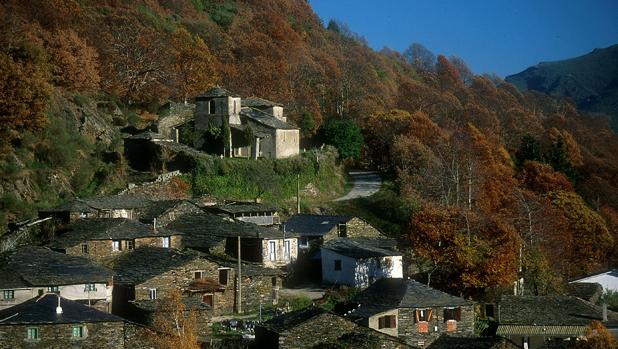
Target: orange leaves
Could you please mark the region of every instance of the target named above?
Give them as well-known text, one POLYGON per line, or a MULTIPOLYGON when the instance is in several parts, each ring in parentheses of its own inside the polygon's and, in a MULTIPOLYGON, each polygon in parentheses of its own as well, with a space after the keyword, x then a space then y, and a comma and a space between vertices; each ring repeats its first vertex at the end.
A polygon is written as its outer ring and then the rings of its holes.
POLYGON ((52 66, 52 70, 54 81, 57 85, 65 87, 72 90, 85 91, 95 91, 98 87, 100 81, 98 55, 95 49, 88 45, 77 33, 70 29, 64 30, 60 29, 46 35, 46 48, 49 55, 49 60, 52 66))
POLYGON ((458 70, 446 57, 442 55, 438 55, 437 59, 437 63, 436 67, 439 80, 441 85, 443 89, 458 89, 463 87, 463 83, 462 79, 458 70))
POLYGON ((526 161, 523 166, 521 177, 522 184, 526 186, 529 189, 541 194, 548 193, 555 190, 572 191, 573 189, 572 184, 564 174, 554 171, 550 165, 545 164, 535 161, 526 161))

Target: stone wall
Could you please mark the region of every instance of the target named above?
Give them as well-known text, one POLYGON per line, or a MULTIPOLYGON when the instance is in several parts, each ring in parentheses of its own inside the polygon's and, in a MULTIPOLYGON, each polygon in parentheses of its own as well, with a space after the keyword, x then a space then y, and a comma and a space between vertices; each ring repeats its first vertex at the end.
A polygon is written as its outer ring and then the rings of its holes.
POLYGON ((370 328, 374 329, 377 331, 396 337, 398 336, 398 330, 397 326, 394 328, 385 328, 379 329, 379 318, 385 316, 395 316, 397 320, 399 313, 398 309, 393 309, 388 311, 383 312, 370 317, 367 321, 366 325, 370 328))
POLYGON ((455 334, 458 336, 474 336, 474 323, 475 319, 474 308, 471 304, 470 306, 461 306, 461 318, 456 324, 456 331, 447 331, 447 322, 445 322, 443 316, 445 307, 434 307, 432 311, 432 317, 428 323, 428 333, 420 333, 418 329, 418 325, 415 320, 415 308, 403 308, 399 309, 399 315, 397 320, 399 337, 403 339, 409 344, 413 346, 424 347, 428 346, 442 334, 455 334))
POLYGON ((1 342, 3 348, 31 348, 35 349, 96 348, 100 348, 123 349, 130 346, 125 346, 124 329, 124 322, 98 322, 94 323, 72 324, 48 324, 26 325, 4 325, 0 326, 0 336, 1 342), (80 325, 85 326, 85 334, 84 338, 72 338, 72 329, 74 325, 80 325), (31 340, 27 339, 27 329, 34 327, 38 328, 39 340, 31 340))
POLYGON ((275 157, 279 159, 280 158, 285 158, 297 155, 299 154, 299 129, 277 129, 275 133, 275 157))
MULTIPOLYGON (((346 237, 352 238, 359 237, 381 238, 385 237, 381 232, 363 220, 357 217, 354 217, 346 223, 346 237)), ((338 226, 334 226, 328 233, 324 235, 324 240, 325 242, 339 237, 339 230, 338 226)))
POLYGON ((260 303, 264 306, 275 305, 278 303, 279 297, 279 291, 282 286, 282 278, 275 276, 252 276, 248 277, 243 277, 242 290, 242 308, 243 312, 255 312, 259 310, 260 303))
POLYGON ((298 258, 298 238, 287 238, 285 239, 263 239, 261 248, 262 258, 262 264, 266 267, 273 268, 287 266, 298 258), (270 242, 274 242, 276 247, 275 254, 275 261, 271 260, 270 255, 270 251, 269 246, 270 242), (285 241, 289 241, 290 245, 290 256, 286 260, 285 251, 285 246, 284 248, 285 241))
MULTIPOLYGON (((94 240, 83 242, 65 249, 66 254, 76 256, 85 257, 96 262, 100 262, 111 257, 115 257, 122 253, 130 252, 131 251, 126 249, 126 239, 121 239, 122 250, 116 252, 113 248, 113 240, 94 240), (86 254, 82 253, 82 245, 84 244, 88 245, 88 253, 86 254)), ((163 237, 144 237, 134 239, 134 248, 145 246, 159 247, 163 247, 163 237)), ((182 237, 181 235, 172 235, 170 238, 170 248, 181 249, 183 248, 182 237)))

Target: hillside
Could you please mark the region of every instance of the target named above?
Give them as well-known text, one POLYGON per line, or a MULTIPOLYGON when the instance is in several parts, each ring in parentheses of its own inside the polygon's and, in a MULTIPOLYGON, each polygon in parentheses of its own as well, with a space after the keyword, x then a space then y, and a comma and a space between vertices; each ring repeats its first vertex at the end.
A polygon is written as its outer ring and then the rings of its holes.
MULTIPOLYGON (((123 131, 143 129, 159 117, 161 107, 168 101, 182 102, 217 84, 244 96, 257 96, 284 104, 287 118, 301 127, 305 144, 337 143, 319 133, 330 120, 353 122, 361 128, 365 140, 360 163, 380 170, 391 185, 375 199, 363 201, 361 209, 345 206, 346 212, 379 214, 390 232, 400 232, 400 243, 420 275, 431 276, 432 284, 471 296, 511 288, 514 281, 524 276, 528 292, 540 294, 560 291, 565 279, 618 264, 618 138, 603 119, 584 116, 568 99, 558 99, 533 91, 519 91, 514 85, 471 75, 468 69, 439 55, 435 69, 428 70, 409 63, 393 50, 373 51, 356 35, 342 26, 322 23, 305 0, 161 0, 127 1, 51 0, 42 5, 27 1, 10 0, 0 3, 0 163, 2 220, 28 218, 38 207, 46 207, 75 197, 117 192, 133 175, 121 150, 123 131)), ((274 198, 277 189, 288 197, 294 190, 295 159, 281 164, 264 162, 268 171, 256 173, 257 166, 230 159, 213 162, 217 168, 196 166, 186 183, 199 194, 217 191, 222 195, 274 198), (260 180, 274 173, 281 176, 283 184, 260 180), (269 184, 259 189, 257 182, 269 184)), ((296 161, 312 165, 300 179, 334 177, 319 160, 306 157, 296 161)), ((586 81, 587 90, 599 87, 586 81)), ((615 72, 615 67, 606 67, 608 74, 615 72)), ((324 191, 337 191, 326 185, 324 191)))
POLYGON ((609 116, 614 129, 618 129, 618 44, 606 48, 596 49, 589 53, 575 58, 552 62, 542 62, 519 73, 507 76, 505 80, 523 90, 532 90, 546 93, 555 97, 570 97, 574 99, 580 109, 594 113, 602 113, 609 116))

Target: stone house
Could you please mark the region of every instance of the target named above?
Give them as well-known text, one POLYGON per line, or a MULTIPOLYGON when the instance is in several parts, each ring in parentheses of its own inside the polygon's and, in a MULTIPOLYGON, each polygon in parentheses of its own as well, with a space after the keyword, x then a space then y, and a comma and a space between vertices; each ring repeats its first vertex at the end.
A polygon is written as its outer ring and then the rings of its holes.
POLYGON ((358 288, 366 288, 380 278, 403 278, 402 254, 397 252, 370 245, 371 244, 356 241, 352 238, 342 238, 330 240, 323 245, 321 249, 322 282, 330 284, 345 285, 358 288))
POLYGON ((503 297, 497 307, 496 316, 498 327, 495 333, 519 347, 531 349, 555 347, 583 338, 587 327, 594 321, 600 321, 611 330, 615 328, 618 320, 618 314, 612 312, 601 306, 594 305, 577 297, 571 296, 556 295, 552 296, 507 296, 503 297))
POLYGON ((43 210, 39 212, 39 218, 53 217, 56 222, 60 224, 68 224, 84 218, 119 218, 138 219, 143 211, 151 204, 150 200, 142 196, 124 195, 119 195, 115 196, 103 196, 85 199, 77 199, 48 210, 43 210))
POLYGON ((94 218, 80 220, 68 226, 63 230, 59 232, 58 237, 49 245, 55 249, 59 249, 70 255, 81 256, 97 261, 101 261, 132 250, 142 246, 155 246, 167 248, 182 248, 183 244, 182 237, 179 233, 167 229, 144 224, 130 219, 122 218, 94 218))
POLYGON ((223 215, 230 218, 241 221, 266 226, 274 225, 280 223, 280 217, 278 213, 278 208, 272 205, 253 202, 229 202, 208 207, 206 210, 215 214, 223 215))
POLYGON ((111 308, 113 288, 113 272, 106 268, 94 264, 85 258, 71 256, 42 247, 28 246, 0 254, 0 290, 1 294, 0 303, 0 310, 14 306, 35 297, 50 292, 58 294, 65 298, 84 303, 103 311, 111 312, 111 308))
POLYGON ((188 200, 162 200, 153 202, 144 212, 139 219, 139 221, 145 224, 151 225, 154 227, 164 227, 175 220, 182 215, 190 213, 203 213, 202 209, 192 202, 188 200))
POLYGON ((269 268, 284 267, 295 261, 298 255, 298 239, 294 236, 286 235, 282 231, 268 227, 260 226, 250 223, 228 219, 209 213, 202 214, 188 214, 183 216, 167 226, 168 228, 183 234, 183 242, 185 247, 208 253, 219 254, 224 253, 234 258, 238 256, 238 238, 240 238, 241 250, 241 260, 257 263, 269 268))
POLYGON ((354 297, 350 303, 349 309, 354 309, 346 313, 346 317, 353 319, 360 324, 384 333, 401 338, 411 345, 419 347, 427 347, 442 334, 447 334, 457 336, 473 336, 475 320, 474 303, 451 295, 432 288, 413 280, 398 278, 382 278, 354 297))
POLYGON ((273 348, 277 349, 300 348, 333 347, 342 348, 412 348, 399 339, 357 324, 343 317, 319 308, 308 308, 276 317, 261 324, 255 330, 257 348, 273 348))
POLYGON ((71 300, 66 299, 54 294, 45 294, 33 298, 11 308, 0 310, 0 342, 3 348, 33 348, 37 349, 84 348, 110 348, 114 349, 135 348, 149 348, 144 329, 128 322, 120 317, 100 311, 71 300))
MULTIPOLYGON (((302 214, 298 214, 290 217, 287 221, 282 224, 282 229, 287 233, 293 234, 299 238, 299 248, 307 250, 311 247, 318 247, 328 240, 335 239, 341 237, 349 237, 386 238, 383 234, 366 222, 358 217, 346 216, 322 215, 302 214)), ((390 244, 394 248, 394 242, 390 244)))
MULTIPOLYGON (((225 150, 227 156, 259 158, 284 158, 299 154, 299 129, 287 122, 283 115, 283 108, 275 103, 255 98, 251 98, 243 105, 241 97, 217 86, 197 96, 194 123, 196 132, 203 133, 214 127, 220 127, 224 122, 230 126, 232 143, 230 149, 225 150), (253 140, 248 140, 249 144, 243 144, 242 139, 248 127, 252 130, 253 140)), ((200 148, 204 141, 202 137, 195 145, 200 148)))

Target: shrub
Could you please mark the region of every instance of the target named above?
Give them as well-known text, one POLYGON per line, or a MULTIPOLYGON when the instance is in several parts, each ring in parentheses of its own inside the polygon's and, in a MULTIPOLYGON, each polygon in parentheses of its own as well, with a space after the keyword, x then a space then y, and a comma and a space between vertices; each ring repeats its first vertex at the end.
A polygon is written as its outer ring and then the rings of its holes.
POLYGON ((323 142, 334 146, 338 151, 341 159, 359 159, 361 148, 363 144, 363 139, 360 128, 351 120, 330 118, 320 127, 319 135, 323 142))

